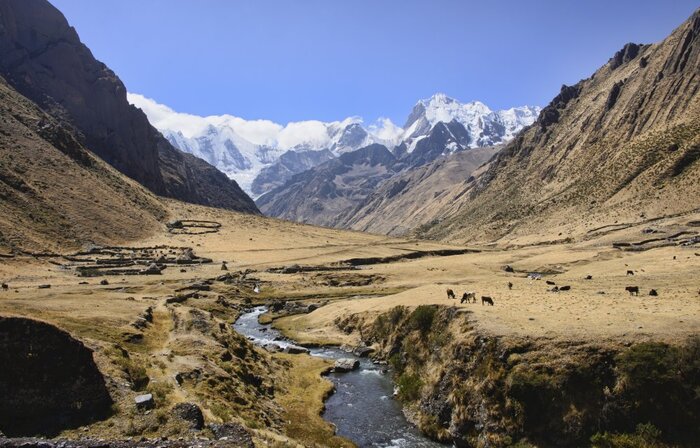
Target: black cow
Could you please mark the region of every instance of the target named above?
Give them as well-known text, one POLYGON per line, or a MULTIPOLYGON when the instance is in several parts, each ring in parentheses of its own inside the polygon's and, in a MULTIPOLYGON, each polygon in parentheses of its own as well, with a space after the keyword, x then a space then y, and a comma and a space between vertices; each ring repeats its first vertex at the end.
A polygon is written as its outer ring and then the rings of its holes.
POLYGON ((571 286, 567 285, 565 286, 563 286, 559 287, 559 290, 562 291, 567 291, 571 289, 571 286))
POLYGON ((454 291, 452 289, 448 289, 446 290, 448 299, 455 299, 456 301, 456 297, 454 291))
POLYGON ((658 296, 658 292, 654 289, 651 289, 649 292, 649 296, 658 296))
POLYGON ((7 291, 9 289, 9 285, 5 283, 1 283, 3 284, 1 286, 3 290, 7 291))
POLYGON ((632 276, 634 275, 634 271, 632 270, 627 270, 627 271, 626 275, 628 276, 632 276))
POLYGON ((508 282, 507 285, 508 285, 508 289, 511 290, 512 290, 513 284, 512 282, 508 282))
POLYGON ((585 280, 592 280, 593 276, 592 278, 592 275, 587 275, 585 278, 585 280))
POLYGON ((551 285, 555 285, 556 283, 552 281, 548 280, 547 279, 546 284, 551 285))
POLYGON ((476 297, 475 292, 465 292, 462 297, 460 303, 470 303, 470 299, 474 302, 476 302, 476 297))
POLYGON ((482 306, 486 303, 487 303, 492 306, 494 306, 494 302, 492 298, 488 296, 481 296, 482 306))
POLYGON ((639 291, 639 287, 637 286, 628 286, 624 289, 630 293, 630 295, 637 295, 638 297, 639 291))

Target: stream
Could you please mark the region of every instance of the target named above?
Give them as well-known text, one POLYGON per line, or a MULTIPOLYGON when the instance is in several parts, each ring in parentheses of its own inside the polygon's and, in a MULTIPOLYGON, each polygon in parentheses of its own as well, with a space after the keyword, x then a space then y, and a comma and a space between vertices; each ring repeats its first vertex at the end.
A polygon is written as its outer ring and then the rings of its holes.
MULTIPOLYGON (((326 376, 335 384, 336 391, 326 400, 323 418, 336 426, 337 434, 351 440, 360 448, 369 447, 399 448, 410 447, 446 447, 428 439, 406 420, 399 402, 393 398, 394 385, 389 374, 382 373, 382 366, 376 365, 367 358, 358 358, 340 349, 331 347, 310 348, 311 355, 331 360, 342 358, 355 358, 360 361, 359 369, 345 373, 331 373, 326 376)), ((269 325, 263 325, 258 322, 258 317, 268 310, 264 307, 257 307, 252 311, 242 314, 233 326, 235 330, 256 344, 262 346, 273 343, 283 348, 295 344, 269 325)))

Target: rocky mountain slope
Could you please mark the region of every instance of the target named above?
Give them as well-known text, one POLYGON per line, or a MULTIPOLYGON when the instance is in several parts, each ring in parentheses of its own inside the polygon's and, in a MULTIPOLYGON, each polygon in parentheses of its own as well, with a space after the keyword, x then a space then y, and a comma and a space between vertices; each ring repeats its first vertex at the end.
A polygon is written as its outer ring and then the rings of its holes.
POLYGON ((105 244, 142 237, 160 227, 159 221, 166 216, 165 208, 154 195, 95 156, 82 145, 70 130, 17 92, 0 77, 0 209, 0 251, 5 254, 22 250, 39 251, 61 247, 78 248, 85 243, 105 244))
MULTIPOLYGON (((435 198, 455 184, 467 179, 475 169, 488 160, 496 151, 494 147, 480 148, 470 148, 474 141, 469 131, 456 118, 446 123, 439 121, 425 135, 410 143, 410 153, 405 142, 395 148, 391 157, 384 157, 385 163, 379 170, 367 168, 364 155, 368 148, 344 154, 340 163, 328 162, 298 174, 285 184, 258 198, 257 203, 263 213, 280 218, 319 225, 387 232, 393 235, 400 235, 417 225, 433 220, 428 211, 436 212, 435 198), (391 218, 386 212, 390 207, 395 211, 391 218), (342 165, 342 175, 337 171, 342 165), (359 189, 352 190, 353 185, 359 189), (365 178, 355 178, 361 175, 365 178), (414 214, 411 219, 405 219, 414 214)), ((388 151, 385 146, 375 145, 372 151, 388 151)))
POLYGON ((443 197, 449 194, 451 188, 467 179, 495 154, 501 147, 487 147, 473 149, 438 158, 434 162, 400 173, 380 185, 352 212, 344 216, 344 220, 337 225, 341 227, 368 232, 398 236, 403 235, 424 224, 430 224, 443 204, 443 197))
POLYGON ((361 119, 354 117, 334 122, 309 121, 288 123, 284 126, 265 120, 247 120, 229 115, 202 117, 177 112, 142 95, 128 94, 129 101, 144 110, 151 121, 175 147, 204 159, 240 183, 246 191, 257 197, 286 182, 291 176, 326 161, 328 152, 334 157, 374 144, 380 144, 401 155, 420 149, 422 140, 429 136, 437 127, 447 125, 458 137, 459 147, 442 148, 426 153, 425 148, 415 152, 412 163, 416 165, 430 161, 444 152, 453 152, 459 149, 488 146, 508 141, 520 130, 534 121, 541 108, 527 106, 494 112, 481 102, 462 103, 443 94, 437 94, 416 104, 403 129, 386 119, 365 127, 361 119), (298 158, 291 153, 302 153, 298 158))
POLYGON ((236 183, 203 161, 176 149, 155 129, 149 123, 145 115, 127 102, 125 87, 116 75, 102 63, 96 60, 61 13, 45 0, 10 1, 2 0, 0 4, 0 73, 14 89, 34 102, 48 113, 75 128, 74 133, 87 148, 119 170, 157 194, 196 203, 255 213, 257 208, 236 183))
POLYGON ((400 168, 397 159, 385 146, 374 144, 353 152, 345 153, 308 171, 295 175, 284 185, 275 189, 258 199, 258 205, 266 214, 285 219, 332 227, 337 226, 346 219, 346 215, 364 201, 366 197, 374 191, 381 182, 393 176, 400 168))
POLYGON ((563 236, 588 232, 605 225, 639 221, 697 210, 700 205, 700 53, 700 10, 661 43, 650 45, 628 44, 589 78, 571 86, 563 86, 561 91, 541 113, 536 123, 518 136, 499 153, 481 175, 456 185, 448 196, 435 224, 421 230, 422 236, 460 240, 494 240, 505 236, 536 235, 547 229, 563 236))

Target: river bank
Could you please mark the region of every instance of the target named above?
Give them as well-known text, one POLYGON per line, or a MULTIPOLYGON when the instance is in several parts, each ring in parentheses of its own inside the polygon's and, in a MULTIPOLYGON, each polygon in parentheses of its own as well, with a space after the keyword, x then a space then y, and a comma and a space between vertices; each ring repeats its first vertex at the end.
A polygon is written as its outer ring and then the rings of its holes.
MULTIPOLYGON (((333 372, 331 368, 324 376, 332 382, 334 387, 333 393, 326 398, 322 417, 337 427, 337 434, 350 440, 360 447, 402 447, 435 448, 445 446, 430 440, 421 434, 404 416, 400 402, 393 398, 394 384, 385 366, 372 362, 368 357, 358 357, 337 347, 316 346, 309 348, 309 354, 314 357, 332 361, 350 358, 358 361, 358 367, 348 372, 333 372)), ((261 324, 258 318, 268 310, 264 307, 258 307, 241 315, 233 326, 236 331, 245 336, 254 343, 262 347, 276 345, 283 350, 289 347, 296 347, 295 343, 286 338, 269 324, 261 324)))

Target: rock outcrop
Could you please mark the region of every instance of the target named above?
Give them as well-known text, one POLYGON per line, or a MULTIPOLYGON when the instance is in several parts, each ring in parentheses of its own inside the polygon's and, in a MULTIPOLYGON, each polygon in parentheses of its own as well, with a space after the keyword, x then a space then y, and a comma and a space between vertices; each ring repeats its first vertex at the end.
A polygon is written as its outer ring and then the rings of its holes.
POLYGON ((0 365, 4 366, 0 370, 0 430, 9 437, 28 435, 54 435, 65 428, 74 428, 108 416, 111 411, 112 400, 107 390, 104 379, 94 362, 91 351, 67 333, 47 323, 19 317, 0 317, 0 365))
POLYGON ((212 166, 193 156, 175 149, 148 121, 144 113, 127 102, 125 87, 115 73, 102 63, 96 60, 88 48, 82 44, 75 29, 69 25, 64 16, 46 0, 9 1, 1 0, 0 5, 0 74, 17 90, 55 118, 74 127, 81 143, 111 165, 157 194, 195 203, 254 213, 258 211, 251 199, 231 180, 212 166))
POLYGON ((428 327, 416 326, 419 309, 413 311, 398 307, 373 320, 364 321, 361 315, 349 316, 346 323, 362 328, 362 335, 379 348, 379 357, 388 360, 394 369, 398 397, 415 423, 431 438, 460 447, 486 446, 499 447, 515 446, 578 447, 591 445, 591 437, 603 437, 607 434, 624 434, 629 438, 645 436, 634 433, 644 424, 657 439, 636 446, 664 446, 661 441, 675 446, 695 446, 700 433, 695 422, 700 414, 700 402, 696 395, 700 370, 700 340, 697 336, 671 344, 660 342, 575 341, 564 338, 542 339, 486 333, 466 314, 448 306, 437 309, 428 327))

